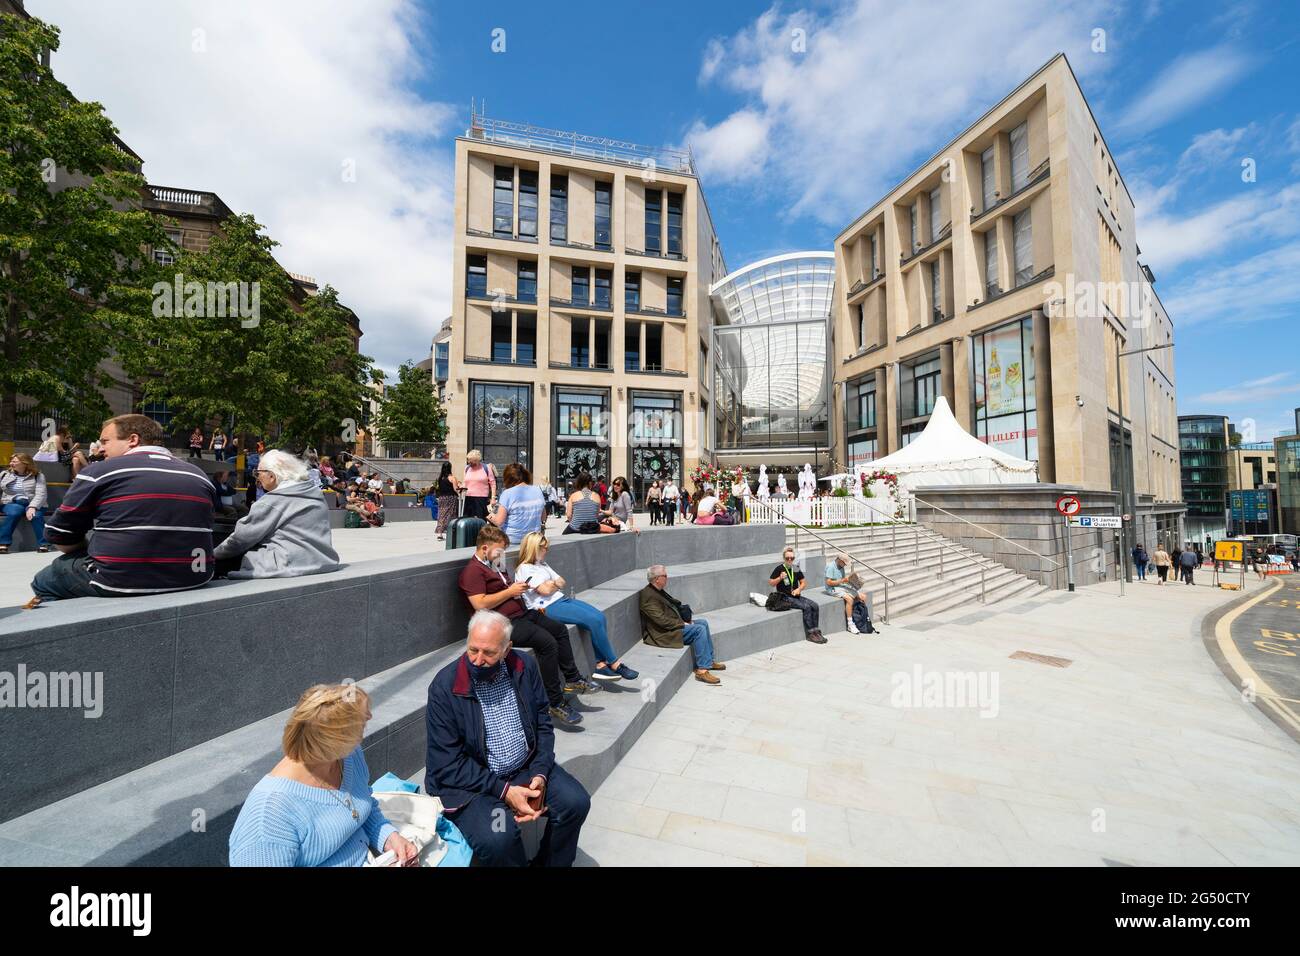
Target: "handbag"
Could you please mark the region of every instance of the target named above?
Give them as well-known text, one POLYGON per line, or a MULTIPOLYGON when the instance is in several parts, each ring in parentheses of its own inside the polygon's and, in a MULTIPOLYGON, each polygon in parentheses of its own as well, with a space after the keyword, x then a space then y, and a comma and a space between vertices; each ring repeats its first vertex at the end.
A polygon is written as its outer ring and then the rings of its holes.
MULTIPOLYGON (((372 793, 376 806, 401 835, 417 846, 420 867, 468 866, 473 853, 463 835, 443 814, 441 799, 426 794, 397 791, 379 791, 372 793)), ((369 850, 368 863, 378 856, 369 850)))
POLYGON ((770 593, 767 597, 766 602, 766 609, 772 611, 785 611, 795 608, 796 606, 792 599, 779 591, 770 593))
POLYGON ((692 623, 693 612, 689 604, 681 603, 678 609, 683 622, 688 623, 692 623))

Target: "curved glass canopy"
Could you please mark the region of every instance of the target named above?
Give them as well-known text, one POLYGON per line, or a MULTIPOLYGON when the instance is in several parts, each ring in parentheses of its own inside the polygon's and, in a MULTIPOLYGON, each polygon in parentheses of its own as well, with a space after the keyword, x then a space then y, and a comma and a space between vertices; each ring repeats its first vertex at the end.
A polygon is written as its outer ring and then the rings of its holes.
POLYGON ((787 254, 754 263, 728 275, 710 288, 720 322, 714 329, 714 383, 718 449, 826 446, 828 439, 828 334, 834 278, 834 255, 825 251, 787 254))

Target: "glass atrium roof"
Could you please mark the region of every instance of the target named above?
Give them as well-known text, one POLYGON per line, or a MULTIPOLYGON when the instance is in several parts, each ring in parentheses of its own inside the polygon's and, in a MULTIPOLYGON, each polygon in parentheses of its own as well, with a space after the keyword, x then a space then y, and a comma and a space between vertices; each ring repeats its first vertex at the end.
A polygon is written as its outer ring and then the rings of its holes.
POLYGON ((774 257, 754 263, 729 274, 711 287, 710 292, 725 314, 729 324, 751 324, 813 319, 827 320, 830 314, 834 275, 834 254, 830 252, 800 252, 774 257))

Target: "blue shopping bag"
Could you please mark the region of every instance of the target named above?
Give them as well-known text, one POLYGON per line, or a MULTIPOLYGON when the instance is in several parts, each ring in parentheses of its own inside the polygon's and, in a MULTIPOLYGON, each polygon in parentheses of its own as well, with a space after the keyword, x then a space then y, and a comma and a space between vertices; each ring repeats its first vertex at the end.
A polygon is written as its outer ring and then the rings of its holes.
POLYGON ((472 850, 460 830, 445 815, 439 817, 437 824, 437 832, 440 838, 446 843, 448 848, 446 853, 438 864, 439 867, 469 867, 473 855, 472 850))

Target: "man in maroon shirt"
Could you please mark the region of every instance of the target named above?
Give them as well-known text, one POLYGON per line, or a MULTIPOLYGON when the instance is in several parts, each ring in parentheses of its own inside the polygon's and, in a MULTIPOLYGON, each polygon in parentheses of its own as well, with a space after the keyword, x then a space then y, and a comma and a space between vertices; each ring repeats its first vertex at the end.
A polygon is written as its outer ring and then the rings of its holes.
POLYGON ((545 615, 542 611, 526 609, 519 597, 530 588, 526 582, 516 582, 502 560, 509 540, 500 528, 487 523, 480 531, 476 540, 476 551, 459 575, 459 585, 473 610, 494 610, 510 619, 512 624, 511 639, 514 645, 532 649, 537 661, 549 701, 550 716, 560 725, 571 727, 581 723, 581 714, 569 704, 565 695, 569 693, 587 694, 599 691, 599 687, 583 678, 575 663, 567 626, 545 615))

